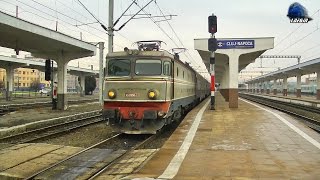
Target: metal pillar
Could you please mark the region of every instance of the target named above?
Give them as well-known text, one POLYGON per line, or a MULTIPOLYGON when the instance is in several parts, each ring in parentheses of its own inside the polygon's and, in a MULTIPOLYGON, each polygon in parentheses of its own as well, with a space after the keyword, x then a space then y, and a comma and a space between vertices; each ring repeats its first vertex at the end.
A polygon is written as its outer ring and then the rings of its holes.
MULTIPOLYGON (((210 67, 211 83, 211 89, 210 87, 211 93, 211 105, 210 109, 213 110, 215 110, 215 83, 215 71, 214 67, 215 63, 215 55, 214 51, 211 52, 210 61, 210 67)), ((212 38, 214 38, 214 34, 212 34, 212 38)))
POLYGON ((103 69, 104 67, 103 58, 104 42, 99 42, 99 101, 102 106, 103 102, 103 90, 104 88, 103 89, 104 83, 104 74, 103 69))
POLYGON ((113 38, 114 34, 113 23, 114 7, 114 0, 109 0, 109 11, 108 28, 108 53, 113 52, 113 38))

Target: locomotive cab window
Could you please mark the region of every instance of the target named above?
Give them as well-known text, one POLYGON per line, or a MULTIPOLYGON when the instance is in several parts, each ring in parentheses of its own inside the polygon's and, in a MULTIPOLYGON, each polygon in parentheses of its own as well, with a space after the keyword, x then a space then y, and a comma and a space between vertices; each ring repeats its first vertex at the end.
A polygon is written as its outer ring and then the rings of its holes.
POLYGON ((112 59, 108 61, 108 75, 111 76, 128 76, 130 74, 131 68, 130 69, 131 65, 130 60, 124 59, 112 59))
POLYGON ((162 69, 162 64, 160 60, 144 59, 137 59, 135 63, 135 74, 138 75, 161 75, 162 69))
POLYGON ((171 63, 168 61, 164 61, 163 66, 163 74, 169 76, 171 75, 171 63))

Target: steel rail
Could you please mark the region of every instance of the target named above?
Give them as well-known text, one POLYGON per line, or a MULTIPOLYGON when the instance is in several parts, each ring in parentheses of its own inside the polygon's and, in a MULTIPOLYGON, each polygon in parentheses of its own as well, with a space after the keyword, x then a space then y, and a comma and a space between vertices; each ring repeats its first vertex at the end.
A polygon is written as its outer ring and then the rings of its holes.
MULTIPOLYGON (((286 113, 297 117, 304 120, 309 127, 319 132, 320 132, 320 121, 317 120, 310 117, 305 116, 295 112, 291 111, 290 110, 278 107, 269 103, 268 103, 261 101, 261 99, 268 100, 270 99, 251 96, 246 94, 247 95, 240 94, 240 97, 263 105, 286 113)), ((298 105, 292 106, 290 103, 280 102, 274 100, 271 102, 276 103, 283 105, 290 105, 291 108, 295 108, 299 110, 301 110, 298 105)), ((301 109, 303 110, 307 112, 311 112, 307 110, 305 110, 307 109, 301 109)))
POLYGON ((114 138, 115 138, 122 134, 120 133, 118 133, 113 136, 93 145, 78 152, 62 160, 57 162, 54 164, 39 171, 35 173, 24 179, 25 180, 29 180, 33 179, 37 176, 44 172, 50 170, 48 169, 52 169, 52 168, 57 166, 74 157, 98 146, 114 138))

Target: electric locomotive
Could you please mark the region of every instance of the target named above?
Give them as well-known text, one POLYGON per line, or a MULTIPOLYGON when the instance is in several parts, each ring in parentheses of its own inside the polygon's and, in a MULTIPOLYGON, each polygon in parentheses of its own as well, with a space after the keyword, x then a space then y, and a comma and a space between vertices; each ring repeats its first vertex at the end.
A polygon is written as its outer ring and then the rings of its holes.
POLYGON ((104 95, 103 116, 109 125, 119 132, 130 134, 154 134, 165 125, 171 123, 176 120, 179 120, 184 113, 209 95, 209 82, 197 73, 188 65, 179 60, 177 54, 175 56, 166 51, 160 50, 161 41, 138 41, 138 50, 131 50, 125 47, 124 51, 109 53, 106 58, 106 75, 104 83, 104 95))

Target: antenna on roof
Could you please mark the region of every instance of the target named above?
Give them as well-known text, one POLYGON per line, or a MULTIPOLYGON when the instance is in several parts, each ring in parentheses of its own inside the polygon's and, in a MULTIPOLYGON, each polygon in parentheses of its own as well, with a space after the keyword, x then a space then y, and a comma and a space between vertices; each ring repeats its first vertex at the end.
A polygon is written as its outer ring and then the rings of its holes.
POLYGON ((133 44, 137 44, 139 52, 140 51, 159 51, 160 47, 161 47, 161 43, 167 44, 166 43, 160 40, 149 40, 147 41, 138 41, 133 44))

